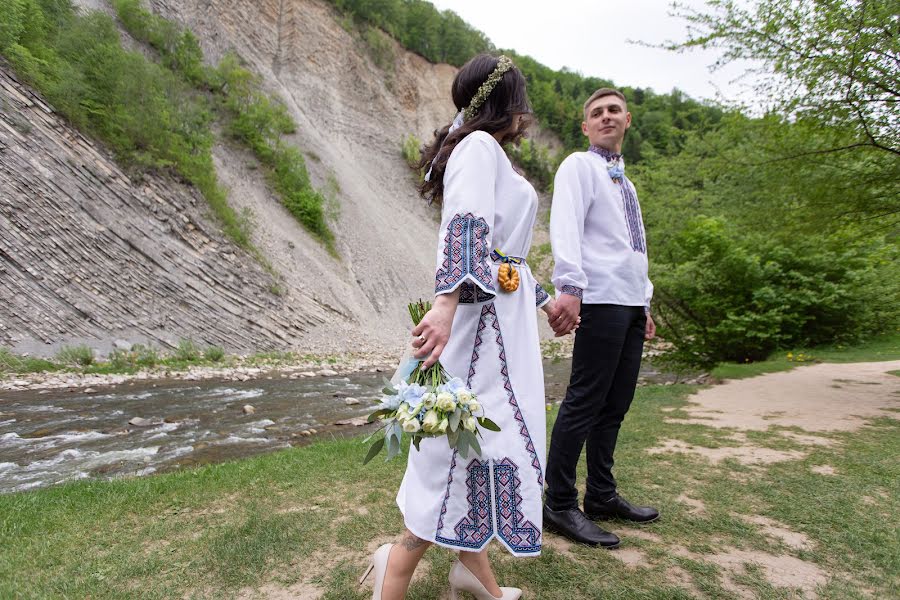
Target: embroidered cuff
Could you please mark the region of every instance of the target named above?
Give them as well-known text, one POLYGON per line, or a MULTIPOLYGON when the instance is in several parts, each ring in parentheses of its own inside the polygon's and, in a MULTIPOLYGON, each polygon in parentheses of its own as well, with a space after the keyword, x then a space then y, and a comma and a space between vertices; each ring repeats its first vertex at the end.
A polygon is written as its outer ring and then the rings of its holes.
POLYGON ((460 291, 460 301, 482 301, 492 298, 496 293, 489 261, 490 252, 487 239, 490 229, 485 220, 470 213, 455 215, 448 225, 444 243, 444 259, 436 274, 435 293, 439 294, 451 292, 465 282, 469 288, 460 291), (475 290, 476 286, 484 294, 480 297, 475 290))
POLYGON ((567 294, 578 297, 579 299, 583 299, 583 289, 570 285, 564 285, 559 292, 567 294))
POLYGON ((539 308, 543 307, 550 299, 549 295, 543 288, 540 284, 535 284, 535 295, 536 307, 539 308))

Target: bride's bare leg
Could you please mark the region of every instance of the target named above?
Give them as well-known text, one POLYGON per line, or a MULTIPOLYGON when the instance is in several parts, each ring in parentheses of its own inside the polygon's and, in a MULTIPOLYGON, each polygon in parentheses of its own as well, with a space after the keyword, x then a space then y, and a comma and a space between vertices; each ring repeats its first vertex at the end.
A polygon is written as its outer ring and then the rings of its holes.
POLYGON ((416 567, 425 552, 432 543, 421 539, 406 529, 399 542, 395 543, 391 550, 385 575, 382 591, 382 600, 403 600, 416 567))
POLYGON ((459 552, 460 560, 485 587, 491 594, 498 598, 503 595, 497 583, 491 567, 486 547, 484 551, 478 552, 459 552))

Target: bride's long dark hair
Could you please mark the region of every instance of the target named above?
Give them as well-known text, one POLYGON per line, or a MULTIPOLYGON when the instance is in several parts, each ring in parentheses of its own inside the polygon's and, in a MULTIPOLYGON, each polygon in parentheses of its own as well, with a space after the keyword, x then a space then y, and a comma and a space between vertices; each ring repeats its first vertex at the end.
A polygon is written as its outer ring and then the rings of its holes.
MULTIPOLYGON (((471 132, 481 130, 491 134, 507 131, 501 141, 501 145, 519 142, 531 121, 531 111, 526 92, 526 80, 521 72, 513 65, 503 76, 474 116, 448 136, 449 124, 436 132, 434 141, 424 148, 419 168, 426 172, 431 167, 431 178, 419 185, 419 193, 430 202, 441 203, 443 194, 443 177, 447 162, 455 146, 471 132), (514 114, 525 114, 517 129, 513 130, 514 114)), ((459 71, 452 84, 452 99, 458 111, 467 108, 479 88, 497 67, 499 58, 488 54, 480 54, 469 60, 459 71)))

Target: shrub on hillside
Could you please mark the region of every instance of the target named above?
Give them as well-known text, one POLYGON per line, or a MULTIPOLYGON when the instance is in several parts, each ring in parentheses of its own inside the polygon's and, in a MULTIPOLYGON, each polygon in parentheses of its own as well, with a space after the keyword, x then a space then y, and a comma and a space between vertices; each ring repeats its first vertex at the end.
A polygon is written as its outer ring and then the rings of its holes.
POLYGON ((78 345, 76 346, 64 346, 57 352, 55 357, 60 363, 72 366, 88 366, 92 364, 94 360, 93 350, 88 345, 78 345))
POLYGON ((857 339, 866 334, 881 331, 885 325, 896 321, 896 308, 885 304, 884 297, 896 297, 898 284, 882 281, 878 264, 887 258, 874 255, 865 247, 819 237, 794 238, 786 242, 761 236, 738 238, 728 229, 724 220, 701 217, 690 223, 673 241, 666 262, 654 265, 655 300, 654 311, 659 317, 662 336, 677 346, 673 358, 680 362, 706 366, 722 361, 743 362, 766 359, 777 348, 800 346, 805 347, 857 339))

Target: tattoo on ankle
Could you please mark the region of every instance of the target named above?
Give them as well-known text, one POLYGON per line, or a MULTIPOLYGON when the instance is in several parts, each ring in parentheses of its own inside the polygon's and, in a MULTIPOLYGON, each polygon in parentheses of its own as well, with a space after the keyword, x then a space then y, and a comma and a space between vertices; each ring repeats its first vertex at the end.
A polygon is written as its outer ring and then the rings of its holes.
POLYGON ((414 535, 408 533, 404 535, 401 543, 406 550, 410 552, 414 551, 429 543, 427 540, 421 539, 414 535))

